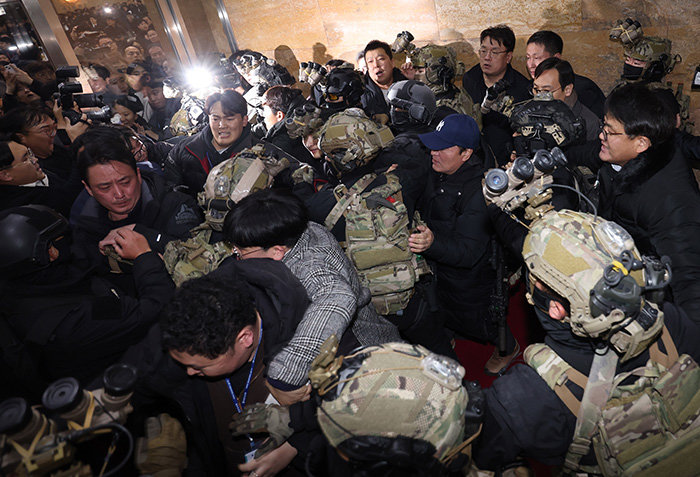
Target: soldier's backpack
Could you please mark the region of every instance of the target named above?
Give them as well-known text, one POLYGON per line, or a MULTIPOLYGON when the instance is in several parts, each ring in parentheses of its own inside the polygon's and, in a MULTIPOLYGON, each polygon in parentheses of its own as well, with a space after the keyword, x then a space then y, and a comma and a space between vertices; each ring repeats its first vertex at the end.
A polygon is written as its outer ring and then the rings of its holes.
POLYGON ((412 253, 408 246, 409 228, 409 219, 406 207, 403 202, 399 180, 395 174, 385 173, 386 184, 367 190, 377 177, 376 173, 364 176, 348 189, 342 184, 336 187, 334 191, 337 203, 325 220, 325 225, 330 231, 343 215, 346 223, 344 248, 356 269, 363 286, 369 288, 376 311, 381 315, 394 314, 404 309, 412 297, 414 285, 422 274, 431 272, 425 260, 412 253))
POLYGON ((201 226, 192 230, 192 235, 189 239, 172 241, 167 244, 163 256, 163 260, 167 270, 176 286, 181 286, 185 281, 203 276, 216 269, 227 258, 234 255, 233 247, 225 242, 217 242, 210 244, 212 230, 201 226))
POLYGON ((698 475, 697 456, 700 452, 700 367, 689 355, 679 355, 665 325, 661 337, 668 354, 661 352, 656 342, 649 348, 650 358, 646 366, 614 376, 607 401, 602 408, 586 408, 585 401, 580 403, 565 385, 570 380, 585 389, 590 380, 573 368, 545 344, 536 344, 528 347, 524 355, 525 360, 550 386, 579 420, 593 418, 595 423, 592 439, 580 439, 576 434, 568 453, 565 465, 569 471, 601 474, 605 476, 659 476, 688 477, 698 475), (581 457, 587 453, 592 443, 598 465, 592 467, 579 464, 581 457), (632 384, 622 384, 629 377, 639 378, 632 384))

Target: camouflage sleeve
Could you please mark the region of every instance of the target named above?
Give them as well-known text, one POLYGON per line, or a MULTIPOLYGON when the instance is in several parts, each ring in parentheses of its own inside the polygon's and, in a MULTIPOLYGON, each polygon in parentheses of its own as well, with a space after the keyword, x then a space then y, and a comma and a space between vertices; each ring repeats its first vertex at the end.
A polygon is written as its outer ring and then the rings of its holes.
POLYGON ((326 339, 333 333, 341 337, 350 324, 356 312, 357 300, 351 285, 336 264, 327 262, 341 259, 330 255, 313 257, 304 256, 292 263, 287 263, 292 272, 298 277, 307 291, 311 301, 292 339, 271 361, 268 368, 268 378, 298 387, 306 383, 311 363, 326 339))

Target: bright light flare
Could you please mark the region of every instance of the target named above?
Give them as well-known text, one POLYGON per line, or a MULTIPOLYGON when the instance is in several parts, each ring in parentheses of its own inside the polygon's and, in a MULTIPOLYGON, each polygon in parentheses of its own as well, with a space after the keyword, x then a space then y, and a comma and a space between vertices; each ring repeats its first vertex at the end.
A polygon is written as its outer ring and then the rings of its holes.
POLYGON ((112 7, 106 6, 103 9, 104 13, 109 14, 111 14, 113 11, 112 7))
POLYGON ((213 73, 209 69, 199 66, 191 68, 187 71, 186 75, 187 83, 193 88, 199 90, 211 87, 214 83, 214 77, 213 73))

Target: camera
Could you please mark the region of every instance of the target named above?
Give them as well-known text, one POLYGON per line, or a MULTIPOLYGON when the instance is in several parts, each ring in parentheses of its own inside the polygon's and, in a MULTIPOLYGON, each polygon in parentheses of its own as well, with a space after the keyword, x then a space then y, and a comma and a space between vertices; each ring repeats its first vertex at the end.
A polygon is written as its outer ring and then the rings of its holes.
POLYGON ((496 168, 488 170, 485 176, 483 184, 483 193, 487 203, 494 203, 506 212, 511 212, 525 203, 529 199, 542 193, 545 185, 551 184, 553 180, 551 174, 557 167, 567 165, 567 158, 557 146, 550 151, 545 149, 536 150, 532 159, 526 156, 518 156, 509 168, 505 170, 496 168))
POLYGON ((58 93, 54 93, 54 99, 56 99, 64 117, 68 119, 73 126, 80 121, 81 113, 72 109, 76 105, 80 108, 99 108, 95 110, 86 112, 87 119, 97 122, 101 122, 108 123, 113 115, 110 107, 105 105, 101 95, 90 93, 82 94, 83 90, 80 82, 70 80, 79 76, 79 71, 77 66, 62 66, 56 69, 56 76, 59 83, 58 88, 58 93))

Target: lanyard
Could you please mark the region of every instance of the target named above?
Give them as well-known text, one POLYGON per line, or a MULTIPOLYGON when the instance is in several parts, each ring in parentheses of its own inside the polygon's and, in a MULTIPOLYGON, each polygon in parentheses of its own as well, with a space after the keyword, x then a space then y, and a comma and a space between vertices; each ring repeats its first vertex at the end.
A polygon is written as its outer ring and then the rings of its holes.
POLYGON ((246 403, 248 393, 254 370, 257 355, 262 338, 263 331, 262 326, 262 320, 261 320, 259 340, 251 363, 251 366, 240 404, 233 389, 229 378, 225 379, 227 385, 235 407, 238 413, 242 413, 246 403))

